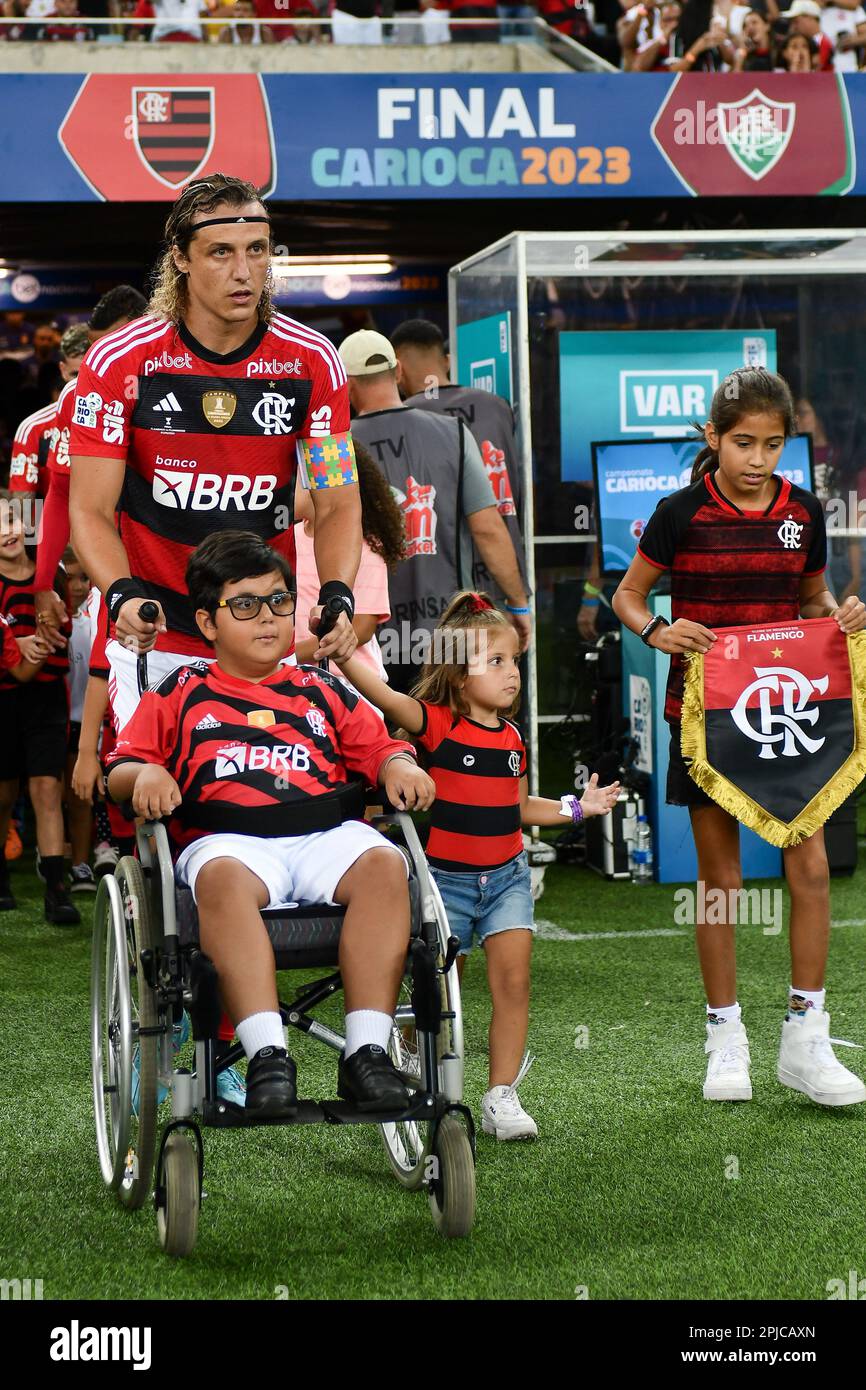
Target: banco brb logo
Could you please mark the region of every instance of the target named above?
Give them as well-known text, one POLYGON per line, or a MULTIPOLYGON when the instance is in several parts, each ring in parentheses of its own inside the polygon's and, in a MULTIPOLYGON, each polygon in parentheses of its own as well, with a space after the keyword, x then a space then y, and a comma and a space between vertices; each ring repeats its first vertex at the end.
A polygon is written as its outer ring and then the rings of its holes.
POLYGON ((815 753, 823 746, 825 738, 810 738, 802 726, 814 727, 820 713, 816 707, 806 708, 813 693, 824 694, 828 689, 829 675, 812 680, 794 668, 777 667, 772 668, 755 668, 756 679, 743 690, 731 712, 735 725, 745 736, 762 745, 759 756, 764 759, 800 756, 801 752, 815 753), (760 698, 757 708, 758 728, 754 727, 749 718, 748 702, 755 694, 760 698), (782 695, 781 709, 771 707, 771 695, 782 695), (781 750, 774 747, 781 743, 781 750))

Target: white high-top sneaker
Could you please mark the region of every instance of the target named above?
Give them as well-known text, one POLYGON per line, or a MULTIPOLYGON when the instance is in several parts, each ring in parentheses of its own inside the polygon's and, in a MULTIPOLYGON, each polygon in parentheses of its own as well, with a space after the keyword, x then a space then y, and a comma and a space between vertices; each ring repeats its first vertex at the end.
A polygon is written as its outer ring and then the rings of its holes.
POLYGON ((844 1067, 835 1056, 829 1038, 830 1017, 826 1011, 809 1009, 804 1017, 784 1021, 776 1074, 780 1083, 805 1094, 818 1104, 829 1106, 842 1106, 866 1101, 866 1087, 858 1077, 844 1067))
POLYGON ((750 1059, 748 1039, 742 1021, 731 1021, 720 1024, 707 1024, 707 1038, 705 1049, 709 1059, 703 1090, 704 1100, 745 1101, 752 1099, 752 1088, 749 1071, 750 1059))
POLYGON ((484 1133, 496 1136, 497 1140, 533 1139, 537 1137, 537 1126, 534 1120, 521 1106, 516 1089, 535 1060, 527 1052, 524 1056, 517 1076, 511 1085, 499 1085, 488 1090, 482 1099, 482 1128, 484 1133))

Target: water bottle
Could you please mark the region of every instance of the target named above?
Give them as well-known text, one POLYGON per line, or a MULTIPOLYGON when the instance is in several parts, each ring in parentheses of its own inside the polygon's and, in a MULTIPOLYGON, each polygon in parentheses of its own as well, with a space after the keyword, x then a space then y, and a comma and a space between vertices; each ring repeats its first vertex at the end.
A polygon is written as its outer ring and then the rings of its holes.
POLYGON ((631 858, 631 874, 632 882, 636 884, 644 884, 651 883, 653 879, 653 858, 651 830, 646 815, 642 814, 637 817, 636 831, 631 858))

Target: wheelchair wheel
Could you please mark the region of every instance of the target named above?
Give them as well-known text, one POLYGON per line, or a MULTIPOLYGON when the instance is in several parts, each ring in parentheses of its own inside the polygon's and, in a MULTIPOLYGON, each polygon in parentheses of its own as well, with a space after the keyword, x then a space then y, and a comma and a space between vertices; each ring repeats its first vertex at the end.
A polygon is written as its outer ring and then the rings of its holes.
POLYGON ((157 1222, 160 1245, 167 1254, 180 1258, 190 1254, 196 1243, 200 1200, 200 1185, 198 1159, 195 1149, 181 1133, 176 1132, 169 1135, 162 1156, 162 1197, 157 1209, 157 1222))
POLYGON ((91 977, 91 1050, 93 1094, 100 1167, 105 1183, 118 1192, 119 1199, 131 1209, 141 1206, 151 1189, 156 1125, 156 1036, 139 1037, 139 1028, 152 1028, 157 1021, 155 1000, 140 971, 139 951, 151 941, 145 882, 138 862, 128 858, 121 861, 115 875, 102 878, 95 903, 91 977), (133 1076, 136 1049, 140 1046, 137 1083, 133 1076), (137 1089, 137 1106, 132 1104, 137 1089))
POLYGON ((476 1193, 475 1182, 475 1169, 471 1144, 463 1127, 452 1115, 446 1114, 438 1127, 429 1165, 432 1170, 429 1195, 430 1206, 435 1228, 446 1238, 462 1237, 469 1233, 474 1221, 476 1193))
MULTIPOLYGON (((423 1183, 429 1154, 432 1124, 410 1121, 381 1124, 380 1131, 391 1168, 401 1186, 410 1191, 418 1190, 423 1183)), ((414 1019, 411 1015, 411 987, 405 980, 401 990, 388 1050, 390 1059, 411 1085, 419 1086, 421 1079, 421 1059, 414 1019)))
POLYGON ((158 1034, 139 1035, 142 1029, 153 1029, 159 1021, 156 995, 145 980, 140 958, 141 951, 155 946, 149 902, 148 887, 139 861, 127 855, 121 859, 115 872, 115 879, 120 890, 126 941, 130 989, 133 1042, 131 1081, 130 1129, 123 1177, 117 1193, 121 1202, 130 1209, 140 1208, 151 1194, 157 1127, 157 1084, 158 1034), (133 1071, 137 1066, 138 1074, 137 1098, 133 1071))

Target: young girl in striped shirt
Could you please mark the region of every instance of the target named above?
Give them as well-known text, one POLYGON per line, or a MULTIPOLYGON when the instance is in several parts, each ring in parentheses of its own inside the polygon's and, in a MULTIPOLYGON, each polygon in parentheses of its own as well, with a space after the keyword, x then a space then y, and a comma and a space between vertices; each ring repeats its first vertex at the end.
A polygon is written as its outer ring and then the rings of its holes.
POLYGON ((360 693, 414 738, 426 754, 426 767, 436 786, 427 856, 454 934, 461 941, 457 964, 460 977, 475 938, 484 948, 493 1009, 489 1033, 489 1085, 482 1101, 482 1130, 502 1140, 535 1138, 538 1127, 519 1102, 516 1088, 531 1063, 524 1051, 528 1028, 531 943, 534 930, 530 874, 520 826, 562 826, 562 817, 575 821, 608 812, 617 799, 619 783, 601 789, 594 773, 581 799, 567 795, 558 800, 528 796, 525 747, 520 732, 510 720, 520 697, 519 636, 509 620, 482 594, 464 590, 452 599, 433 638, 433 660, 426 665, 413 696, 401 695, 353 658, 341 667, 360 693))
MULTIPOLYGON (((648 644, 672 656, 664 713, 672 731, 666 801, 688 807, 700 874, 706 890, 721 889, 725 903, 742 887, 738 821, 698 787, 688 774, 680 746, 684 653, 707 652, 717 639, 712 627, 772 624, 832 616, 846 635, 866 627, 866 607, 855 595, 838 604, 826 586, 826 527, 821 505, 812 494, 774 475, 786 440, 795 433, 794 405, 786 381, 767 370, 744 368, 731 373, 715 391, 704 432, 706 447, 696 456, 691 485, 662 500, 641 535, 638 552, 612 601, 620 620, 648 644), (672 624, 648 611, 647 597, 661 572, 670 569, 672 624)), ((833 1055, 824 988, 830 921, 828 865, 822 829, 782 852, 791 902, 790 929, 791 982, 777 1065, 777 1080, 824 1105, 840 1106, 866 1101, 866 1086, 833 1055)), ((702 1094, 706 1100, 746 1101, 752 1098, 749 1045, 737 999, 734 921, 711 923, 697 923, 697 945, 707 1002, 707 1071, 702 1094)))

